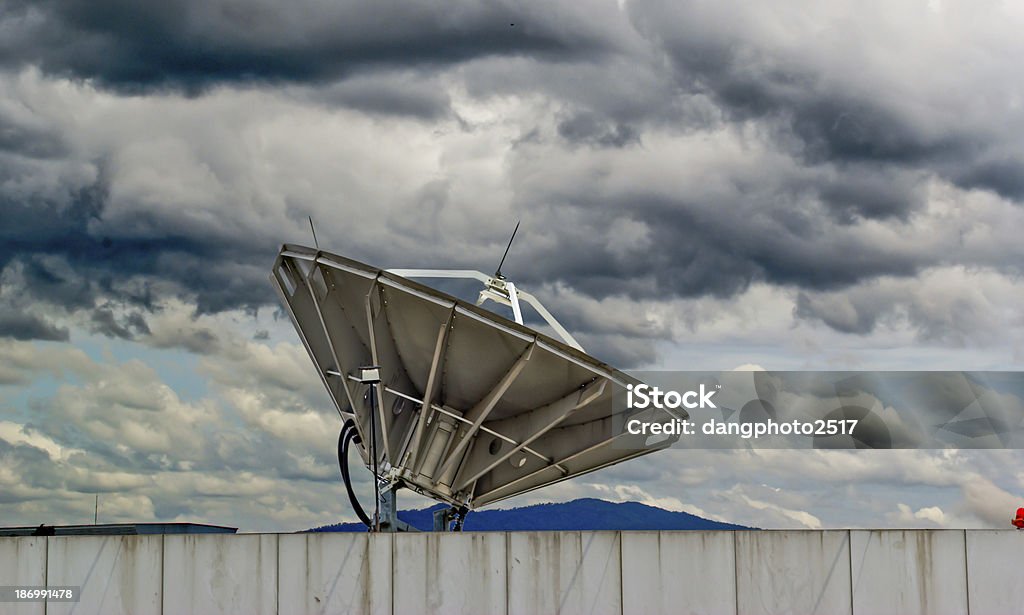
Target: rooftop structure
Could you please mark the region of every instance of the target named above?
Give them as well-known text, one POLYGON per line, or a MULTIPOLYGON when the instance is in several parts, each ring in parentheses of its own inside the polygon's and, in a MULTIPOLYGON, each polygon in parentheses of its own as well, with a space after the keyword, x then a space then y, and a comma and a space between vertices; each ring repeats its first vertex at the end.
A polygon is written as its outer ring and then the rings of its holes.
POLYGON ((237 528, 224 526, 190 523, 116 523, 114 524, 67 525, 51 525, 8 527, 0 527, 0 536, 60 536, 83 535, 135 535, 158 534, 236 534, 237 528))

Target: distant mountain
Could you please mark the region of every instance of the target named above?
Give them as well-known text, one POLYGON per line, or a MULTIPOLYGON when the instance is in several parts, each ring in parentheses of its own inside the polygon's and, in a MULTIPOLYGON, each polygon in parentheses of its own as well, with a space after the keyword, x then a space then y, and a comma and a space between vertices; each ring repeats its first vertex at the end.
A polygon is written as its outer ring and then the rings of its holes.
MULTIPOLYGON (((465 531, 529 531, 534 530, 549 531, 572 530, 746 530, 755 528, 709 520, 683 512, 670 511, 634 502, 619 503, 590 498, 584 498, 562 503, 547 503, 511 509, 487 510, 469 513, 464 526, 465 531)), ((433 512, 445 508, 442 503, 429 508, 398 512, 400 519, 421 530, 431 530, 433 523, 433 512)), ((343 523, 313 528, 311 532, 358 532, 367 529, 360 523, 343 523)))

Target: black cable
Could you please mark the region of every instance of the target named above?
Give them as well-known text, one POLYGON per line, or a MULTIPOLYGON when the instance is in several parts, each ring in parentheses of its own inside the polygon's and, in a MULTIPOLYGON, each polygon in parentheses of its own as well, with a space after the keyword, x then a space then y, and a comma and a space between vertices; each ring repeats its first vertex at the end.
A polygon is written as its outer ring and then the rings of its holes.
POLYGON ((352 419, 348 419, 344 424, 339 436, 338 447, 338 456, 340 469, 349 499, 355 512, 360 520, 368 527, 372 527, 372 522, 360 504, 353 489, 350 476, 348 462, 348 451, 349 443, 355 441, 358 445, 360 442, 360 437, 352 419))

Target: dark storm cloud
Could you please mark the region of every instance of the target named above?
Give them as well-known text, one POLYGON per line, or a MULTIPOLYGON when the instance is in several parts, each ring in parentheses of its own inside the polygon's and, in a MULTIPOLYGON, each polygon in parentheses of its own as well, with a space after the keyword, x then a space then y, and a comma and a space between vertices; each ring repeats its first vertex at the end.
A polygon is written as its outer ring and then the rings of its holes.
POLYGON ((558 134, 567 141, 574 144, 586 144, 604 147, 622 147, 628 144, 639 142, 639 133, 632 127, 626 124, 613 124, 591 112, 576 113, 558 123, 558 134))
POLYGON ((861 187, 827 182, 811 185, 781 186, 766 179, 766 185, 730 194, 682 195, 674 198, 641 189, 613 199, 591 192, 585 185, 578 188, 579 202, 564 202, 553 219, 540 213, 527 217, 514 260, 532 285, 558 279, 591 296, 627 295, 638 298, 718 296, 727 297, 743 291, 753 282, 817 289, 837 289, 882 275, 911 276, 931 259, 895 242, 875 245, 847 232, 847 223, 836 224, 837 213, 815 196, 817 191, 844 189, 851 209, 871 201, 872 186, 861 187), (630 221, 644 225, 646 235, 616 248, 608 239, 628 235, 625 227, 630 221))
POLYGON ((1009 157, 993 160, 989 160, 966 166, 956 177, 957 183, 968 188, 990 189, 1005 197, 1017 200, 1024 200, 1024 161, 1017 157, 1009 157))
POLYGON ((1006 339, 1013 326, 1008 324, 1003 311, 1014 312, 1022 294, 1013 276, 1004 277, 994 272, 967 271, 955 268, 928 271, 914 278, 889 278, 869 281, 840 291, 800 291, 793 312, 794 317, 809 321, 819 321, 838 331, 857 334, 868 334, 882 327, 914 331, 919 341, 960 347, 990 344, 1006 339))
POLYGON ((470 0, 441 4, 390 0, 383 2, 321 2, 313 0, 284 4, 261 0, 247 2, 180 0, 147 5, 124 0, 52 0, 41 2, 14 1, 0 10, 5 32, 13 33, 2 42, 7 65, 36 65, 53 74, 89 78, 116 88, 135 89, 169 86, 193 90, 224 81, 282 80, 306 82, 332 80, 370 66, 444 64, 490 55, 523 54, 557 58, 600 52, 605 45, 601 22, 588 21, 585 7, 560 7, 539 3, 526 9, 510 2, 489 3, 470 0))
POLYGON ((21 313, 0 313, 0 338, 6 337, 21 340, 68 341, 69 337, 69 331, 45 320, 37 315, 21 313))
POLYGON ((842 333, 868 334, 873 330, 884 308, 880 306, 872 310, 871 306, 859 305, 855 306, 849 305, 843 307, 847 309, 837 309, 837 305, 830 305, 805 293, 799 293, 794 310, 794 317, 805 319, 818 319, 833 329, 842 333))
POLYGON ((20 157, 39 158, 55 158, 67 153, 65 145, 58 135, 41 127, 35 126, 26 126, 0 114, 0 152, 8 152, 20 157))
POLYGON ((91 320, 93 331, 107 336, 130 340, 141 334, 148 334, 150 330, 143 316, 137 312, 132 313, 122 319, 118 318, 110 308, 99 308, 93 312, 91 320))
MULTIPOLYGON (((8 67, 37 66, 47 75, 81 77, 105 92, 145 91, 157 99, 165 88, 210 95, 241 83, 269 89, 284 82, 306 103, 342 106, 375 116, 407 116, 438 124, 431 137, 453 130, 476 136, 499 124, 511 127, 512 152, 501 164, 524 226, 521 278, 534 286, 555 280, 594 297, 731 297, 759 281, 813 291, 840 289, 882 276, 913 276, 929 266, 959 263, 955 254, 923 245, 913 220, 928 206, 927 183, 935 177, 1019 199, 1024 193, 1022 163, 1011 146, 1018 124, 955 122, 958 99, 942 90, 936 97, 910 79, 901 92, 886 86, 904 75, 885 73, 889 63, 856 65, 835 60, 862 51, 814 38, 793 26, 804 47, 781 44, 758 13, 746 17, 742 5, 630 2, 507 4, 341 3, 202 2, 182 0, 144 8, 131 2, 54 0, 40 3, 13 2, 0 9, 0 47, 8 67), (675 183, 670 165, 650 173, 641 156, 653 143, 698 134, 742 134, 741 144, 700 176, 675 183), (483 106, 503 97, 543 100, 539 113, 472 122, 451 111, 456 95, 483 106), (905 229, 909 237, 873 236, 862 230, 866 221, 905 229), (628 223, 645 227, 641 237, 628 234, 628 223), (747 146, 766 150, 740 161, 747 146), (545 164, 522 170, 533 157, 545 164)), ((113 142, 111 157, 76 161, 96 168, 95 178, 84 180, 60 165, 72 146, 59 131, 0 108, 0 266, 18 270, 27 297, 87 312, 96 330, 119 338, 144 332, 145 312, 156 308, 151 283, 169 282, 205 313, 276 304, 265 274, 282 235, 250 232, 265 221, 245 219, 279 206, 288 212, 265 220, 304 220, 308 201, 324 189, 313 173, 301 191, 271 196, 246 144, 229 143, 239 126, 224 127, 226 139, 191 146, 201 135, 181 135, 181 179, 169 178, 184 197, 157 181, 119 201, 121 228, 107 223, 113 183, 131 183, 121 142, 113 142), (193 172, 215 176, 214 186, 246 194, 225 205, 197 204, 188 182, 193 172), (31 178, 54 176, 53 190, 32 193, 11 188, 31 178), (142 322, 122 322, 105 301, 131 306, 142 322)), ((441 162, 431 176, 386 204, 384 239, 363 229, 338 251, 382 265, 421 264, 427 249, 450 252, 453 239, 474 256, 505 240, 476 231, 459 235, 449 222, 461 216, 472 227, 484 227, 495 215, 484 207, 454 213, 476 168, 447 168, 441 162)), ((828 321, 836 329, 852 332, 870 331, 872 318, 828 321)), ((154 161, 179 154, 148 141, 154 161)), ((306 167, 268 164, 275 172, 303 175, 306 167)), ((798 317, 815 311, 806 296, 797 306, 798 317)), ((378 177, 399 178, 403 169, 390 168, 378 177)), ((345 216, 373 203, 337 210, 345 216)), ((431 152, 444 162, 452 152, 431 152)), ((978 263, 1001 265, 987 255, 978 263)))
POLYGON ((393 73, 359 75, 314 91, 311 95, 312 99, 333 106, 341 106, 371 114, 415 117, 424 120, 440 120, 450 113, 450 98, 442 85, 436 80, 424 78, 411 70, 393 73))
POLYGON ((25 195, 16 184, 30 178, 38 180, 47 179, 52 175, 59 176, 61 171, 45 163, 25 164, 13 157, 0 154, 0 233, 0 268, 26 244, 60 247, 86 227, 89 221, 98 217, 106 197, 107 182, 103 176, 91 182, 75 182, 55 180, 59 186, 51 195, 41 191, 25 195))
POLYGON ((647 339, 640 339, 619 335, 606 336, 587 334, 580 336, 579 341, 590 355, 618 368, 626 370, 638 368, 655 363, 658 357, 658 351, 653 340, 647 339))
MULTIPOLYGON (((965 155, 973 147, 966 137, 954 133, 931 137, 914 128, 908 118, 899 116, 885 106, 885 100, 861 99, 856 95, 839 92, 816 93, 812 90, 761 99, 757 112, 783 114, 802 143, 802 156, 810 163, 829 160, 872 161, 908 165, 941 161, 948 156, 965 155)), ((729 101, 727 90, 724 100, 729 101)))
POLYGON ((821 181, 807 187, 815 191, 838 223, 853 224, 859 219, 884 219, 892 217, 906 220, 910 213, 923 207, 925 199, 921 189, 926 179, 923 172, 899 170, 883 163, 843 164, 833 179, 821 181))
MULTIPOLYGON (((83 232, 67 236, 68 244, 63 246, 34 246, 25 242, 21 249, 25 286, 19 290, 40 301, 72 309, 92 309, 101 298, 153 310, 152 297, 141 296, 130 286, 105 284, 112 276, 124 279, 134 276, 143 276, 172 283, 195 298, 198 313, 212 313, 236 308, 255 310, 273 301, 273 292, 265 278, 276 247, 268 245, 263 250, 240 241, 225 245, 210 245, 185 237, 103 241, 83 232), (57 260, 68 268, 58 274, 51 270, 31 254, 36 250, 45 250, 49 261, 57 260)), ((98 309, 91 319, 99 332, 128 338, 127 332, 145 333, 147 327, 133 315, 127 323, 114 323, 108 310, 98 309)))
MULTIPOLYGON (((105 173, 89 186, 69 189, 63 200, 34 198, 26 202, 4 196, 0 186, 0 272, 13 272, 13 278, 2 291, 7 298, 17 296, 21 305, 32 300, 70 310, 90 310, 93 330, 105 335, 127 339, 149 332, 142 312, 157 309, 150 280, 165 280, 193 297, 201 314, 237 308, 256 309, 275 300, 265 273, 276 247, 255 245, 247 238, 223 232, 223 241, 204 241, 202 237, 173 234, 134 238, 98 236, 89 230, 89 223, 102 220, 109 187, 105 173), (105 301, 137 308, 124 317, 116 317, 105 301)), ((67 333, 40 320, 33 323, 23 322, 22 335, 43 339, 67 339, 67 333)), ((14 320, 3 330, 15 336, 14 320)))
MULTIPOLYGON (((94 286, 87 280, 80 277, 74 271, 67 268, 56 269, 47 264, 41 256, 27 258, 23 261, 22 274, 26 289, 32 297, 45 302, 64 306, 71 310, 93 306, 97 297, 94 286)), ((50 251, 47 255, 52 263, 54 251, 50 251)))
MULTIPOLYGON (((902 75, 901 89, 893 88, 885 65, 843 63, 835 58, 861 58, 875 53, 889 55, 900 53, 885 46, 888 41, 881 36, 846 40, 842 27, 852 27, 856 18, 837 7, 834 14, 819 16, 821 29, 836 28, 834 40, 816 39, 821 35, 805 29, 796 21, 757 25, 759 14, 740 3, 709 5, 638 0, 628 4, 632 21, 648 40, 656 41, 670 59, 674 81, 683 91, 708 95, 733 123, 755 121, 780 132, 775 142, 806 164, 863 162, 931 171, 965 188, 982 188, 1012 199, 1024 198, 1021 161, 1011 158, 988 160, 985 151, 1000 149, 1000 128, 971 126, 952 115, 936 126, 922 120, 926 113, 936 113, 962 94, 954 89, 935 94, 915 85, 919 75, 902 75), (772 28, 789 29, 794 40, 779 43, 772 28), (845 72, 835 74, 838 65, 845 72)), ((917 204, 917 199, 883 199, 882 217, 905 214, 917 204)), ((969 55, 975 43, 950 38, 947 44, 969 55)), ((774 21, 794 7, 780 6, 777 12, 767 12, 765 21, 774 21)), ((874 207, 858 212, 866 217, 874 217, 874 207)), ((1009 112, 1017 118, 1011 123, 1020 128, 1020 112, 1009 112)), ((913 49, 914 54, 927 54, 935 49, 913 49)), ((952 67, 933 66, 934 71, 952 71, 952 67)), ((996 101, 1003 94, 987 93, 996 101)))

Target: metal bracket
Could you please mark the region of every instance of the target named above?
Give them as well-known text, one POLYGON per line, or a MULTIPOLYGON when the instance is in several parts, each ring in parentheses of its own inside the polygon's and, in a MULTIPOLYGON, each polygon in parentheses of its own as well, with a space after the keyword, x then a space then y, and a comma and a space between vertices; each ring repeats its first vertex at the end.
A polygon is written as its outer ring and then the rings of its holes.
POLYGON ((417 532, 419 530, 413 526, 399 519, 397 515, 397 492, 400 486, 397 482, 386 486, 381 490, 380 497, 380 532, 417 532))

